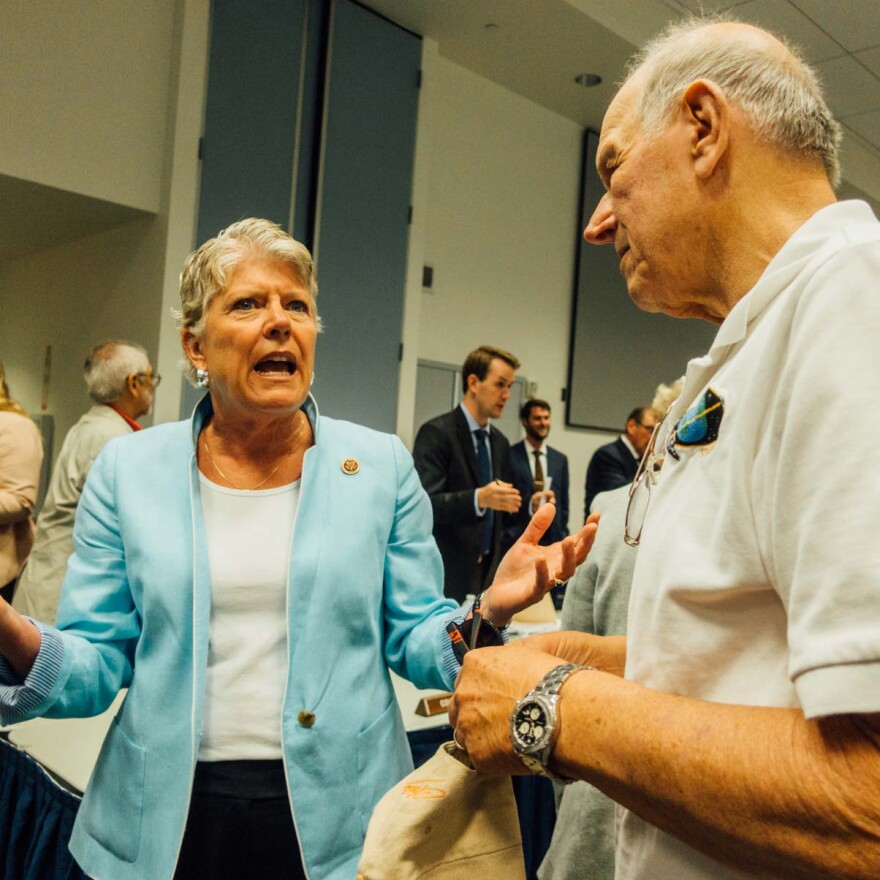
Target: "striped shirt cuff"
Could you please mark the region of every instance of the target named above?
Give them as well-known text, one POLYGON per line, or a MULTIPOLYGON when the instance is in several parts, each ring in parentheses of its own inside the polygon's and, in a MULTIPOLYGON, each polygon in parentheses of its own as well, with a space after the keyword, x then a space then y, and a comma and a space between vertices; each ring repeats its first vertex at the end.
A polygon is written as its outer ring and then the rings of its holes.
POLYGON ((37 627, 41 635, 41 645, 33 666, 24 680, 13 670, 4 657, 0 656, 0 722, 8 724, 23 720, 31 714, 49 695, 57 679, 61 669, 63 653, 63 641, 56 630, 30 618, 25 618, 37 627))
MULTIPOLYGON (((468 602, 454 611, 445 619, 444 626, 442 660, 451 688, 460 672, 461 666, 454 653, 451 640, 445 630, 445 626, 450 622, 454 622, 460 626, 464 621, 471 609, 472 603, 468 602)), ((504 644, 510 642, 506 627, 500 631, 504 644)))

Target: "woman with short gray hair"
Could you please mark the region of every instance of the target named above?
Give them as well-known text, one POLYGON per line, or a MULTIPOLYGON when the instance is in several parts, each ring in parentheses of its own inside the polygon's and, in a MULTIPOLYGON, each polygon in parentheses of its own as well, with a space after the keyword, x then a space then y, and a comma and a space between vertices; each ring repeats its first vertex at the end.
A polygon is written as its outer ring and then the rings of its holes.
MULTIPOLYGON (((320 415, 311 391, 318 323, 314 266, 307 250, 270 221, 250 219, 232 225, 188 257, 181 276, 181 339, 190 375, 206 392, 189 421, 157 427, 110 444, 92 467, 77 523, 77 548, 70 562, 56 629, 33 626, 0 604, 0 651, 18 678, 0 673, 0 706, 4 720, 87 715, 103 711, 121 686, 130 688, 85 793, 70 845, 77 862, 91 876, 116 880, 186 880, 277 877, 346 880, 354 877, 368 819, 380 796, 413 768, 389 669, 423 687, 449 689, 460 667, 446 629, 472 614, 441 595, 442 563, 432 536, 431 506, 400 439, 320 415)), ((469 627, 494 638, 515 612, 541 598, 556 578, 567 578, 587 552, 594 525, 561 544, 538 548, 537 540, 554 517, 548 504, 505 558, 469 627)))

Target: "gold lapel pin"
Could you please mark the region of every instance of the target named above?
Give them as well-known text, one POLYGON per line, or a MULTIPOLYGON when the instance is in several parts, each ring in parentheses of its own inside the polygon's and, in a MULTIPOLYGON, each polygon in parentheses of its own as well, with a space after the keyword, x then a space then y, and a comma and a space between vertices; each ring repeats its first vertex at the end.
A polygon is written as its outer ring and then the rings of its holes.
POLYGON ((358 460, 353 458, 347 458, 343 460, 341 467, 343 472, 348 475, 353 475, 359 472, 360 466, 358 460))

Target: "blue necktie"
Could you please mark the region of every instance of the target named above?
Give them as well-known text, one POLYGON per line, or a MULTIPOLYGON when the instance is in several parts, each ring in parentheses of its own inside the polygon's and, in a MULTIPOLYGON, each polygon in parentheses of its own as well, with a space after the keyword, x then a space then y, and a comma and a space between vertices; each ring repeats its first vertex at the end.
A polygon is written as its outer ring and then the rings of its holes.
MULTIPOLYGON (((488 433, 485 429, 478 429, 473 433, 477 439, 477 453, 478 467, 482 486, 489 484, 492 479, 492 472, 487 445, 488 433)), ((483 518, 483 527, 481 547, 481 551, 484 556, 490 553, 492 548, 494 517, 494 510, 487 509, 483 518)))

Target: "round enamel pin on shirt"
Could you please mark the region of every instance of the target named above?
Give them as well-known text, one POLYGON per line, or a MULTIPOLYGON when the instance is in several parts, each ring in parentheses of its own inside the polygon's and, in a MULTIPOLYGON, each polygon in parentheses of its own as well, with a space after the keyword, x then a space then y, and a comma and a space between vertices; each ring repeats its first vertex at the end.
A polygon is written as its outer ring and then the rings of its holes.
POLYGON ((358 460, 353 458, 347 458, 342 461, 341 467, 343 472, 348 475, 353 475, 359 472, 360 466, 358 460))

